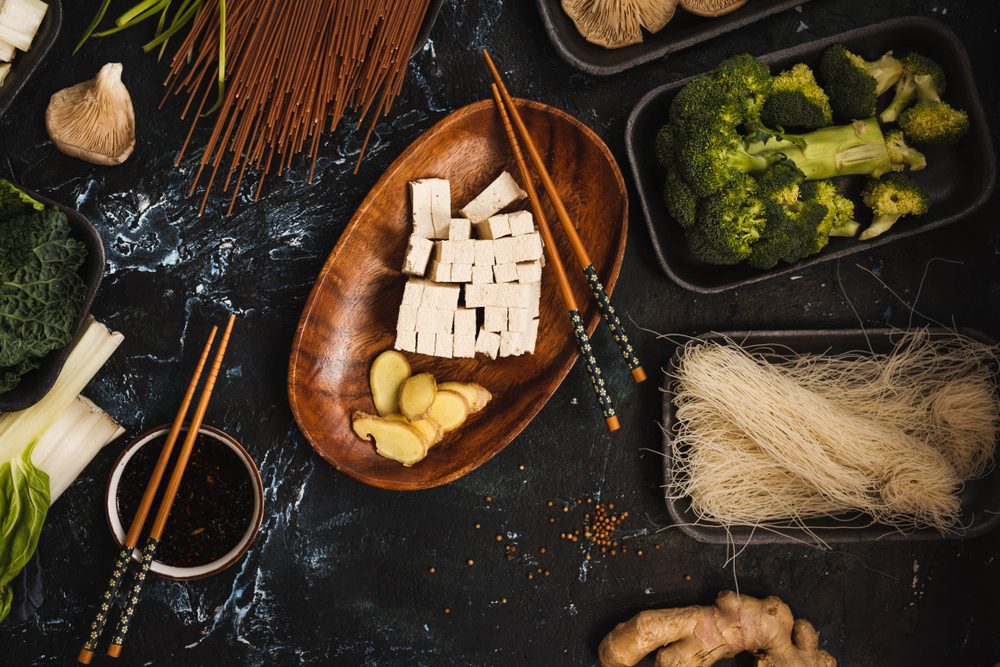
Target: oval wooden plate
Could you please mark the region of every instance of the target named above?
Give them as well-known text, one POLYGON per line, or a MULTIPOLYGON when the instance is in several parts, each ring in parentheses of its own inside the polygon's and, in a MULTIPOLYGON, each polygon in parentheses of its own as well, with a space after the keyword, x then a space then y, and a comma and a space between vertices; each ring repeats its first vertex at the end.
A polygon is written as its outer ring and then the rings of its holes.
MULTIPOLYGON (((479 354, 473 359, 443 359, 407 353, 414 372, 431 371, 439 380, 476 381, 494 393, 492 402, 431 450, 424 460, 409 468, 376 455, 372 443, 360 440, 352 431, 350 417, 355 410, 374 412, 369 386, 369 367, 376 354, 393 346, 397 315, 405 279, 400 270, 411 225, 408 181, 436 176, 450 180, 453 212, 465 205, 504 169, 521 181, 492 100, 474 103, 449 115, 412 143, 379 180, 357 210, 325 264, 308 298, 292 344, 288 378, 289 403, 302 432, 320 455, 339 470, 367 484, 394 490, 416 490, 444 484, 472 471, 498 453, 519 434, 553 394, 579 355, 551 269, 543 271, 540 329, 535 354, 494 360, 479 354)), ((609 150, 596 134, 568 114, 537 102, 518 99, 517 104, 548 169, 609 293, 615 285, 624 253, 627 230, 627 199, 623 178, 609 150)), ((552 229, 590 332, 596 327, 600 316, 562 233, 552 229)), ((617 357, 608 360, 607 371, 628 373, 617 357)), ((605 429, 596 401, 593 407, 594 429, 605 429)), ((555 225, 556 218, 543 194, 547 218, 555 225)))

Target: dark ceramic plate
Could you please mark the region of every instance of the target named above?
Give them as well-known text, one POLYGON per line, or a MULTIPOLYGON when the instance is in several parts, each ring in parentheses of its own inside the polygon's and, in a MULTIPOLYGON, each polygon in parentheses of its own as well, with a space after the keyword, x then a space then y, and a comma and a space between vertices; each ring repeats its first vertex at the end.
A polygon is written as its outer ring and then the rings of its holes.
MULTIPOLYGON (((73 339, 78 334, 91 306, 104 274, 105 266, 105 255, 103 243, 99 233, 86 218, 78 212, 31 191, 25 190, 28 194, 44 204, 58 208, 66 214, 72 236, 84 242, 87 248, 87 257, 79 272, 87 287, 87 291, 73 327, 73 339)), ((8 412, 24 409, 39 401, 53 385, 69 353, 70 344, 47 355, 39 368, 23 376, 20 382, 14 389, 0 395, 0 412, 8 412)))
POLYGON ((655 35, 644 31, 642 43, 617 49, 609 49, 590 43, 581 36, 572 20, 563 10, 561 0, 536 0, 546 29, 560 56, 578 69, 593 75, 610 75, 659 58, 750 24, 776 13, 804 4, 807 0, 751 0, 740 9, 720 18, 708 18, 695 15, 678 6, 674 18, 655 35))
POLYGON ((47 0, 49 7, 38 33, 35 38, 31 49, 25 53, 17 52, 10 71, 4 83, 0 88, 0 117, 4 114, 17 95, 40 65, 54 42, 60 30, 62 19, 62 8, 59 0, 47 0))
MULTIPOLYGON (((966 137, 953 147, 926 150, 928 168, 911 175, 930 191, 932 203, 928 215, 899 222, 891 231, 868 242, 834 237, 821 253, 793 264, 782 264, 766 272, 745 266, 719 267, 699 262, 689 254, 680 225, 669 216, 661 196, 664 171, 655 160, 653 139, 666 116, 673 97, 690 79, 679 81, 654 89, 640 100, 630 115, 626 130, 626 147, 640 202, 659 263, 668 276, 683 287, 700 293, 713 293, 799 271, 803 268, 871 249, 901 239, 957 222, 981 207, 988 199, 994 186, 996 168, 992 142, 967 53, 956 35, 935 20, 905 16, 760 57, 777 71, 800 61, 815 67, 824 48, 840 42, 869 59, 891 49, 900 55, 914 49, 940 62, 948 77, 947 101, 969 112, 970 129, 966 137)), ((847 180, 854 189, 847 192, 855 199, 860 220, 867 223, 868 210, 855 197, 864 180, 856 177, 847 180)), ((886 105, 892 94, 885 94, 881 102, 886 105)))
POLYGON ((420 31, 417 36, 413 49, 411 53, 411 58, 415 56, 425 45, 429 37, 442 7, 444 0, 431 0, 428 6, 420 31))
MULTIPOLYGON (((862 518, 818 519, 809 521, 812 533, 827 543, 852 543, 883 540, 914 540, 970 538, 985 534, 995 529, 1000 522, 1000 467, 995 467, 986 477, 966 483, 960 495, 962 511, 961 522, 963 529, 947 535, 930 528, 903 533, 883 525, 871 524, 862 518)), ((678 365, 680 347, 671 358, 663 387, 663 433, 665 500, 671 518, 681 531, 700 542, 722 544, 812 542, 813 538, 800 528, 794 527, 777 530, 765 530, 748 526, 732 526, 728 533, 715 523, 697 523, 688 498, 671 499, 669 489, 675 477, 671 444, 676 421, 673 399, 675 382, 671 376, 678 365)), ((857 330, 775 331, 710 333, 697 337, 702 340, 718 341, 728 338, 746 345, 767 345, 800 353, 835 353, 868 349, 869 343, 876 354, 891 351, 893 332, 885 328, 865 331, 857 330)), ((977 330, 963 329, 959 332, 983 343, 996 344, 994 340, 977 330)), ((932 333, 943 333, 939 328, 932 333)))

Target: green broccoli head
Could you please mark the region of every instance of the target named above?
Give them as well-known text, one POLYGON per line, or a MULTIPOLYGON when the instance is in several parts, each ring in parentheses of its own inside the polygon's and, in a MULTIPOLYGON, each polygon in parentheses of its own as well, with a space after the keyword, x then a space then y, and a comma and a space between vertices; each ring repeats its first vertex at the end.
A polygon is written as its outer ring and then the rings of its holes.
POLYGON ((946 146, 954 144, 966 134, 969 128, 969 118, 967 112, 951 107, 947 102, 920 102, 902 112, 899 118, 899 125, 908 140, 916 145, 929 147, 946 146))
POLYGON ((880 120, 885 123, 895 122, 902 111, 912 104, 915 99, 924 102, 940 102, 946 87, 946 78, 943 70, 937 62, 925 56, 915 53, 911 53, 901 60, 903 67, 903 74, 896 85, 893 99, 888 106, 880 115, 880 120))
POLYGON ((753 126, 759 122, 763 105, 771 89, 772 77, 768 66, 749 54, 739 54, 722 61, 712 72, 712 76, 726 94, 740 103, 744 123, 753 126))
POLYGON ((655 140, 655 153, 657 161, 660 165, 668 169, 673 166, 675 158, 676 143, 673 126, 668 124, 660 128, 655 140))
POLYGON ((891 173, 879 179, 870 179, 861 195, 865 205, 872 209, 874 218, 871 224, 860 236, 860 240, 867 240, 878 236, 887 231, 903 216, 924 215, 929 210, 930 200, 927 191, 910 177, 897 173, 891 173))
POLYGON ((771 127, 792 128, 811 130, 832 124, 832 111, 829 100, 825 92, 817 83, 812 70, 807 65, 799 63, 775 76, 771 91, 764 103, 761 117, 764 124, 771 127))
POLYGON ((902 75, 902 63, 889 52, 882 56, 879 60, 870 62, 853 53, 842 45, 833 45, 825 50, 821 57, 819 72, 829 97, 834 115, 842 121, 866 119, 875 115, 878 97, 896 83, 902 75))
POLYGON ((829 236, 840 237, 854 237, 861 225, 855 220, 855 209, 853 201, 842 195, 834 183, 829 180, 804 182, 800 187, 800 195, 802 199, 816 202, 826 207, 827 211, 826 217, 820 227, 826 230, 829 236))
POLYGON ((762 202, 756 181, 750 176, 741 174, 730 181, 724 190, 704 199, 699 207, 695 224, 687 230, 688 247, 695 257, 708 263, 720 265, 732 265, 751 257, 753 245, 760 237, 765 221, 762 202))
POLYGON ((709 76, 698 76, 679 90, 671 103, 669 114, 669 122, 679 131, 687 127, 704 123, 721 123, 736 126, 743 122, 743 112, 737 99, 729 95, 723 87, 709 76))
POLYGON ((911 171, 918 171, 924 169, 927 163, 926 158, 921 152, 907 144, 902 130, 896 129, 886 134, 886 144, 893 171, 902 171, 908 167, 911 171))
POLYGON ((670 170, 665 179, 663 196, 669 214, 685 229, 691 227, 695 221, 698 203, 698 198, 687 183, 676 170, 670 170))
POLYGON ((827 244, 832 220, 825 205, 819 201, 805 196, 809 189, 805 187, 804 174, 790 161, 776 163, 761 176, 759 186, 764 205, 765 226, 760 239, 753 247, 749 262, 754 267, 764 269, 773 268, 779 261, 793 262, 818 252, 827 244))
POLYGON ((772 157, 751 155, 747 151, 742 138, 732 126, 718 122, 691 125, 679 137, 676 154, 678 170, 698 197, 706 197, 717 192, 735 178, 750 172, 761 171, 772 161, 772 157))

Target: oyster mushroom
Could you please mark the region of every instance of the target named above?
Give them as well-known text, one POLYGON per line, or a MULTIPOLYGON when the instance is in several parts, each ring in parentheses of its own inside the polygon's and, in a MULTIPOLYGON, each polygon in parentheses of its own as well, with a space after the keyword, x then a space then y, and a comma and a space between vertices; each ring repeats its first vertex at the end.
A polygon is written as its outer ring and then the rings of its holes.
POLYGON ((46 112, 46 125, 49 136, 60 151, 70 156, 101 165, 116 165, 125 161, 132 153, 135 145, 135 120, 131 98, 121 79, 122 67, 121 63, 109 63, 102 68, 94 79, 59 91, 52 96, 46 112))
POLYGON ((643 42, 642 27, 653 34, 663 28, 673 17, 678 0, 562 0, 562 6, 567 15, 573 20, 578 31, 587 41, 608 48, 617 48, 643 42))
POLYGON ((717 17, 725 15, 738 9, 746 4, 747 0, 680 0, 681 6, 687 11, 697 15, 708 17, 717 17))

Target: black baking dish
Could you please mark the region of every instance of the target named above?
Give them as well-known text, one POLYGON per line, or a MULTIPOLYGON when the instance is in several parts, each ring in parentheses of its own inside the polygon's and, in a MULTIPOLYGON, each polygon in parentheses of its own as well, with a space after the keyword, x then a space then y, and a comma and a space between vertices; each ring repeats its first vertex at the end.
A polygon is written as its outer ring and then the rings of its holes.
MULTIPOLYGON (((782 264, 765 272, 745 266, 719 267, 699 262, 688 253, 682 230, 667 212, 661 196, 664 171, 655 161, 653 137, 663 123, 673 97, 690 79, 672 83, 652 90, 641 99, 631 113, 626 130, 626 147, 641 206, 660 266, 671 279, 687 289, 703 293, 714 293, 802 270, 803 268, 863 251, 953 223, 976 211, 988 200, 994 186, 996 168, 992 142, 967 54, 958 37, 937 21, 916 17, 906 17, 883 22, 760 57, 776 72, 800 61, 815 67, 824 48, 841 42, 864 57, 873 58, 890 49, 901 55, 914 49, 940 62, 948 78, 946 101, 969 112, 970 131, 956 146, 926 150, 928 168, 911 174, 930 191, 932 203, 928 215, 899 222, 886 234, 864 243, 855 239, 833 238, 821 253, 793 264, 782 264)), ((856 201, 859 219, 865 223, 868 210, 856 201)), ((880 102, 887 105, 892 93, 885 94, 880 102)), ((859 186, 864 179, 854 178, 851 183, 859 186)))
MULTIPOLYGON (((66 215, 72 236, 86 244, 87 256, 79 272, 86 285, 87 291, 73 327, 73 339, 75 340, 89 311, 103 277, 105 269, 105 252, 100 234, 86 218, 76 211, 29 190, 21 188, 29 195, 47 206, 56 207, 66 215)), ((71 343, 58 350, 54 350, 45 356, 39 368, 24 375, 17 386, 10 391, 0 395, 0 412, 9 412, 24 409, 39 401, 50 389, 61 371, 70 350, 71 343)))
POLYGON ((691 13, 678 6, 675 15, 665 27, 655 34, 643 33, 643 43, 616 49, 609 49, 590 43, 580 35, 573 22, 562 8, 561 0, 537 0, 538 8, 547 31, 560 56, 574 67, 593 75, 610 75, 659 58, 756 22, 774 14, 804 4, 807 0, 756 0, 727 15, 716 18, 706 18, 691 13))
MULTIPOLYGON (((670 489, 675 475, 671 444, 676 421, 673 400, 675 382, 672 376, 679 360, 680 347, 670 359, 663 385, 663 465, 665 500, 670 517, 682 532, 700 542, 718 544, 814 543, 816 537, 826 543, 853 543, 884 540, 915 540, 971 538, 985 534, 995 529, 1000 522, 1000 468, 994 467, 986 477, 966 483, 960 494, 962 510, 961 524, 964 528, 945 535, 931 528, 904 533, 883 525, 873 524, 861 518, 838 520, 830 519, 809 521, 813 537, 801 528, 763 529, 750 526, 731 526, 728 532, 716 524, 698 523, 687 498, 671 498, 670 489)), ((879 354, 891 350, 894 331, 887 329, 863 330, 770 331, 710 333, 696 337, 708 341, 734 340, 744 345, 765 345, 798 353, 834 353, 870 349, 879 354)), ((960 329, 960 333, 981 342, 995 344, 995 340, 976 330, 960 329)), ((938 328, 931 333, 943 333, 938 328)))
POLYGON ((27 53, 18 52, 13 60, 11 69, 4 83, 0 88, 0 117, 4 114, 17 95, 41 64, 57 37, 62 24, 62 8, 59 0, 49 0, 46 14, 31 47, 27 53))

